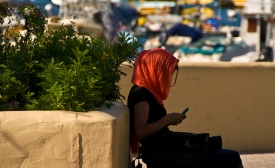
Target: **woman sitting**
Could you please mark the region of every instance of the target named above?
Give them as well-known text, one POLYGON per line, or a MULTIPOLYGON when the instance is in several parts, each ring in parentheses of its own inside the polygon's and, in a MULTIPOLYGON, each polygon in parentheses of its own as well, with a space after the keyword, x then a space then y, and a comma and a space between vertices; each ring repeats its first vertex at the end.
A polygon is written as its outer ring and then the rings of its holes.
POLYGON ((179 60, 174 57, 171 53, 163 49, 157 48, 158 49, 145 50, 141 51, 137 57, 134 64, 132 79, 131 81, 133 84, 128 96, 127 102, 130 112, 131 140, 130 144, 132 149, 132 153, 137 153, 140 144, 142 145, 143 151, 147 151, 149 157, 145 158, 146 153, 143 153, 143 160, 147 165, 148 168, 153 167, 159 168, 163 167, 172 168, 198 167, 209 168, 242 168, 242 162, 239 153, 233 150, 218 148, 220 149, 206 148, 202 148, 207 150, 203 152, 199 160, 196 155, 192 155, 192 150, 187 150, 189 141, 186 141, 183 137, 192 136, 192 133, 176 133, 169 130, 168 126, 181 124, 186 118, 186 115, 177 112, 169 113, 167 114, 163 101, 167 99, 171 87, 175 84, 176 80, 172 84, 172 77, 174 73, 178 74, 178 64, 179 60), (170 138, 164 138, 171 134, 170 138))

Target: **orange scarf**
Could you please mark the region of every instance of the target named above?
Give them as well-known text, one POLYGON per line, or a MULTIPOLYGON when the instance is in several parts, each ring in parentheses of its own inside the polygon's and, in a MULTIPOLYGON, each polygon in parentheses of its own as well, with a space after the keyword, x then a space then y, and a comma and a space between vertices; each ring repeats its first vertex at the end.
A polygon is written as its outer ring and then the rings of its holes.
POLYGON ((167 99, 170 89, 170 87, 172 79, 173 72, 179 61, 179 60, 172 55, 172 54, 165 50, 164 49, 156 48, 157 49, 146 50, 142 51, 135 60, 133 73, 131 82, 141 87, 144 87, 150 91, 154 96, 158 103, 164 106, 163 101, 167 99))
MULTIPOLYGON (((134 64, 134 68, 132 78, 132 83, 145 88, 149 90, 154 96, 156 100, 160 105, 164 106, 163 100, 166 100, 168 96, 172 79, 173 72, 179 61, 179 60, 170 53, 164 49, 156 48, 157 49, 146 50, 142 50, 137 57, 134 64)), ((137 153, 139 148, 139 141, 132 132, 130 138, 130 144, 132 153, 137 153)))

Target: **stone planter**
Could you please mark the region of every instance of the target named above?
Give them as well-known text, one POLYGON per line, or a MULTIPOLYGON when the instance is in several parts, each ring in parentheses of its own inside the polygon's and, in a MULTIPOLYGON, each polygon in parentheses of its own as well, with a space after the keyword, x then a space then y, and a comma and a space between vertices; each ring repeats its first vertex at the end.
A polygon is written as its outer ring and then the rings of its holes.
POLYGON ((127 105, 117 102, 113 102, 114 105, 109 109, 105 107, 98 108, 94 111, 86 113, 81 113, 65 111, 4 111, 0 112, 0 157, 0 163, 1 167, 37 167, 41 168, 46 167, 71 168, 128 168, 130 163, 129 140, 129 114, 127 105))

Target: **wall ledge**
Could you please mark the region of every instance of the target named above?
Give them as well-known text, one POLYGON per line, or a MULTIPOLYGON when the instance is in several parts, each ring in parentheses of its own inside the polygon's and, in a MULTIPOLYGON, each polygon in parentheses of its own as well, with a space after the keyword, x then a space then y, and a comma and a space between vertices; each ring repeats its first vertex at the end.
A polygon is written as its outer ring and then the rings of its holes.
POLYGON ((97 108, 93 111, 85 113, 66 111, 0 111, 0 150, 0 163, 1 167, 87 167, 116 168, 129 168, 129 113, 128 108, 125 104, 118 102, 112 102, 113 106, 109 109, 105 107, 97 108))

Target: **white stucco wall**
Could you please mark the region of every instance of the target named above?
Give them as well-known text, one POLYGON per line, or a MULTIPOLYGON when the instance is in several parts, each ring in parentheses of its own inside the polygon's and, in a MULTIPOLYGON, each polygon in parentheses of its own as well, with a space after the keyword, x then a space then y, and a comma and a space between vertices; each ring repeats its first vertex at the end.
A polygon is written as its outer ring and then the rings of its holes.
POLYGON ((254 46, 255 46, 256 51, 259 51, 260 49, 260 28, 261 30, 260 23, 260 19, 257 19, 257 28, 256 32, 248 32, 247 30, 248 24, 248 20, 246 19, 250 18, 246 16, 242 16, 241 31, 241 37, 247 45, 254 46))

